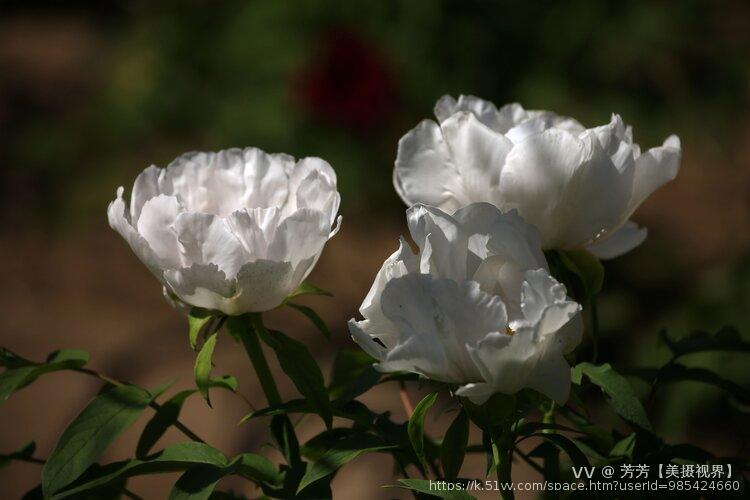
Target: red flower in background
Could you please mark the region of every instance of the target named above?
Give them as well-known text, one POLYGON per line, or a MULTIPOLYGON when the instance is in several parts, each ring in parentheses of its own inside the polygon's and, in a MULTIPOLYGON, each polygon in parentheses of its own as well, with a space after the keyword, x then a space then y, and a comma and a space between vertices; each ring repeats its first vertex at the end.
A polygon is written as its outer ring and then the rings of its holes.
POLYGON ((293 89, 293 97, 308 113, 334 124, 360 130, 366 130, 383 123, 392 113, 395 107, 396 93, 393 75, 390 65, 377 49, 360 36, 352 32, 344 30, 335 30, 327 33, 318 41, 312 57, 300 71, 294 80, 293 89))

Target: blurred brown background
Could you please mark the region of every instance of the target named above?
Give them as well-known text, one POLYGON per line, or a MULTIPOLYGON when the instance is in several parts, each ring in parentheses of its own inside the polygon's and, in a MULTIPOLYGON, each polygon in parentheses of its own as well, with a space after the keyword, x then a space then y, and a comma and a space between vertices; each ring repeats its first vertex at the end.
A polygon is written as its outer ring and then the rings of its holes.
MULTIPOLYGON (((634 219, 650 228, 647 243, 607 266, 607 280, 600 304, 604 334, 601 358, 624 367, 653 365, 666 356, 655 334, 665 326, 673 336, 733 323, 747 336, 750 329, 750 9, 744 1, 618 2, 462 2, 438 1, 255 1, 172 2, 0 1, 0 235, 2 325, 0 343, 29 358, 40 359, 55 348, 76 347, 91 352, 93 368, 150 388, 178 376, 178 387, 191 387, 193 355, 186 340, 186 321, 163 301, 160 287, 106 223, 105 210, 118 185, 130 186, 138 172, 152 163, 163 166, 182 151, 253 145, 271 151, 326 158, 338 171, 344 216, 342 231, 329 243, 310 281, 335 293, 335 299, 309 298, 334 332, 335 341, 326 342, 294 312, 272 315, 268 322, 302 339, 328 368, 337 349, 351 347, 344 321, 353 316, 383 259, 393 251, 403 227, 404 208, 391 187, 391 172, 398 138, 431 112, 435 100, 443 94, 473 93, 501 104, 512 101, 575 116, 588 126, 606 123, 615 111, 634 127, 637 142, 647 149, 675 132, 683 139, 684 159, 679 177, 646 202, 634 219)), ((0 406, 0 451, 10 451, 35 438, 39 457, 48 454, 65 425, 97 390, 97 383, 76 373, 48 375, 0 406)), ((660 431, 673 441, 688 440, 722 454, 747 455, 748 422, 733 416, 722 393, 699 384, 681 383, 660 394, 649 410, 660 431)), ((183 421, 226 453, 257 449, 266 442, 265 421, 234 427, 247 410, 237 398, 217 392, 213 411, 196 397, 185 406, 183 421)), ((379 488, 392 482, 390 461, 383 456, 366 456, 345 467, 333 483, 338 498, 391 498, 401 493, 379 488)), ((226 336, 217 347, 217 372, 238 375, 242 392, 259 405, 264 401, 242 351, 226 336)), ((0 471, 0 497, 16 498, 39 482, 39 466, 16 463, 0 471)), ((750 376, 741 358, 717 352, 696 360, 746 384, 750 376)), ((365 398, 375 408, 405 418, 394 386, 380 386, 365 398)), ((164 498, 175 477, 133 480, 132 489, 146 498, 164 498)), ((142 421, 106 452, 107 461, 131 455, 142 421)), ((227 479, 221 486, 256 496, 246 483, 227 479)), ((304 421, 304 436, 311 436, 321 428, 313 417, 304 421)), ((466 475, 479 475, 480 457, 467 464, 466 475)), ((518 477, 535 477, 528 469, 517 468, 518 477)), ((430 428, 439 432, 442 421, 429 421, 430 428)), ((171 432, 164 441, 182 438, 171 432)))

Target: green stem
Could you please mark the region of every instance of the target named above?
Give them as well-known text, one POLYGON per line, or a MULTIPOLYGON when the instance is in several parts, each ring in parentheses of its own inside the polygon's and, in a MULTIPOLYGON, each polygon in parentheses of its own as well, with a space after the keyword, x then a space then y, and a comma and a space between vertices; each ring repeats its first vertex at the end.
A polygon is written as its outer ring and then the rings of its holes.
POLYGON ((597 302, 597 297, 594 293, 589 299, 590 313, 591 338, 592 340, 592 363, 596 363, 598 357, 599 327, 598 307, 597 302))
MULTIPOLYGON (((560 466, 559 459, 559 453, 556 448, 554 452, 545 456, 543 465, 544 471, 544 477, 553 481, 559 481, 559 470, 560 466)), ((550 400, 548 409, 544 413, 542 419, 542 423, 555 424, 555 413, 557 406, 555 401, 550 400)), ((554 434, 554 429, 544 429, 542 433, 554 434)), ((553 499, 557 497, 552 494, 553 499)))
MULTIPOLYGON (((542 422, 546 424, 555 424, 555 416, 556 404, 554 401, 550 401, 549 407, 544 413, 542 418, 542 422)), ((554 429, 545 429, 541 432, 550 433, 554 433, 554 429)))
POLYGON ((510 433, 506 431, 502 434, 493 434, 493 452, 500 496, 504 500, 513 500, 515 497, 512 488, 512 479, 511 474, 513 451, 513 445, 510 433))
POLYGON ((264 330, 261 313, 248 314, 248 318, 251 324, 251 328, 242 328, 240 338, 255 370, 265 395, 270 406, 275 406, 281 404, 282 400, 275 383, 261 346, 259 339, 259 332, 264 330))
POLYGON ((11 457, 7 457, 11 460, 14 460, 29 463, 37 464, 42 465, 46 464, 46 460, 33 457, 13 456, 11 457))

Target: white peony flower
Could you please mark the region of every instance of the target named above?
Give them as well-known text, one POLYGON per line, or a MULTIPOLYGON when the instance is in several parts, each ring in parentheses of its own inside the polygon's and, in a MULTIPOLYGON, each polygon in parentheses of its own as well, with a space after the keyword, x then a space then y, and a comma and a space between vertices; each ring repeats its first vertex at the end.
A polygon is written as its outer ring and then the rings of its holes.
POLYGON ((336 175, 328 163, 318 158, 306 158, 299 161, 285 154, 268 154, 255 148, 225 150, 216 153, 196 152, 183 154, 163 169, 152 166, 144 170, 134 183, 129 209, 122 197, 124 188, 117 189, 117 198, 107 207, 110 226, 121 234, 141 260, 164 285, 167 293, 190 305, 217 310, 231 315, 269 310, 280 304, 311 272, 327 240, 337 232, 341 218, 335 219, 341 201, 336 186, 336 175))
POLYGON ((398 250, 385 261, 361 307, 362 321, 350 320, 349 327, 354 340, 368 353, 379 361, 378 369, 385 372, 404 370, 421 374, 434 380, 461 385, 457 392, 480 405, 496 392, 512 394, 523 388, 532 388, 562 403, 567 400, 570 386, 570 368, 564 357, 581 341, 580 306, 566 297, 565 287, 550 276, 541 250, 538 230, 524 222, 514 211, 504 214, 491 204, 476 203, 460 209, 452 216, 434 207, 416 205, 407 210, 409 230, 420 251, 415 255, 403 239, 398 250))
POLYGON ((632 129, 616 114, 608 125, 587 129, 575 120, 545 111, 526 111, 518 104, 510 104, 498 109, 491 103, 472 96, 460 96, 458 100, 445 96, 436 103, 435 113, 440 123, 425 119, 400 140, 394 173, 394 186, 406 204, 425 203, 450 212, 474 202, 490 202, 503 211, 516 209, 525 220, 540 230, 543 249, 588 249, 600 258, 611 258, 623 254, 643 242, 647 233, 629 219, 637 207, 655 190, 675 177, 678 172, 681 154, 680 139, 671 135, 662 145, 642 153, 639 145, 633 142, 632 129))

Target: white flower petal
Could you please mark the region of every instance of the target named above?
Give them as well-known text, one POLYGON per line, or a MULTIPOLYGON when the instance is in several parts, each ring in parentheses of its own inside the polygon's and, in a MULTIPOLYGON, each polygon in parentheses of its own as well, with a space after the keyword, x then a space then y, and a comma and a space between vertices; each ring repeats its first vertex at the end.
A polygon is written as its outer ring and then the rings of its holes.
POLYGON ((295 267, 301 261, 317 256, 322 250, 331 233, 330 222, 327 215, 317 210, 304 208, 298 210, 282 221, 275 232, 274 238, 269 247, 268 258, 277 261, 283 261, 292 262, 295 267))
POLYGON ((441 123, 442 133, 449 147, 452 161, 461 179, 464 194, 470 199, 485 199, 489 197, 488 191, 496 187, 499 181, 501 170, 507 156, 514 144, 504 136, 492 130, 480 122, 472 113, 461 112, 455 114, 441 123))
MULTIPOLYGON (((334 224, 340 203, 340 196, 336 189, 335 175, 330 174, 332 170, 329 164, 317 158, 306 158, 299 163, 290 181, 290 185, 296 194, 294 209, 307 208, 320 211, 328 215, 329 225, 334 224), (304 172, 308 172, 304 178, 300 177, 304 172)), ((292 212, 292 205, 288 204, 287 211, 292 212)))
POLYGON ((109 225, 124 238, 136 255, 158 279, 162 280, 161 260, 153 251, 146 240, 133 228, 126 214, 126 205, 122 197, 123 189, 121 186, 117 191, 117 198, 110 203, 107 209, 109 225))
POLYGON ((418 272, 419 268, 419 261, 405 240, 400 237, 399 244, 399 249, 386 259, 375 279, 359 310, 362 315, 368 318, 378 314, 382 314, 380 303, 380 297, 387 282, 395 278, 400 277, 410 272, 418 272))
POLYGON ((260 312, 269 310, 278 306, 291 292, 297 288, 311 270, 314 257, 298 263, 296 267, 291 262, 281 262, 266 260, 259 260, 245 264, 237 275, 237 282, 238 292, 233 305, 234 314, 245 312, 260 312))
POLYGON ((269 310, 279 305, 293 288, 297 274, 290 263, 260 260, 245 264, 234 279, 227 279, 224 273, 214 264, 203 265, 195 264, 187 268, 165 271, 165 278, 170 289, 184 302, 200 307, 221 311, 229 315, 236 315, 248 312, 260 312, 269 310))
MULTIPOLYGON (((544 336, 554 334, 563 328, 580 310, 580 305, 573 301, 567 299, 565 286, 558 282, 544 269, 529 270, 524 273, 524 281, 521 294, 521 307, 527 325, 535 325, 535 336, 544 336)), ((564 345, 560 348, 564 352, 568 352, 570 345, 577 345, 580 341, 580 336, 571 339, 559 337, 560 341, 564 340, 564 345)))
POLYGON ((450 158, 450 153, 439 126, 431 120, 425 120, 399 140, 393 180, 395 189, 404 202, 408 205, 418 202, 454 210, 460 206, 458 199, 464 199, 463 189, 458 178, 458 173, 450 158))
POLYGON ((504 256, 496 255, 483 260, 474 274, 473 280, 480 284, 480 288, 486 293, 499 296, 504 302, 508 310, 508 315, 511 320, 517 320, 521 315, 521 309, 518 299, 520 295, 523 282, 522 267, 514 261, 509 259, 504 256))
POLYGON ((241 267, 251 258, 224 219, 215 215, 203 213, 182 213, 175 220, 174 227, 181 245, 181 249, 186 267, 195 264, 215 264, 229 278, 234 278, 241 267))
POLYGON ((231 303, 236 291, 236 280, 227 279, 225 273, 219 269, 216 264, 194 264, 189 267, 178 269, 171 269, 164 272, 165 281, 171 292, 184 302, 195 306, 213 310, 220 310, 230 315, 231 308, 226 306, 231 303))
POLYGON ((287 197, 287 170, 294 160, 287 155, 270 155, 256 148, 238 149, 234 148, 217 152, 194 152, 183 154, 167 166, 161 181, 162 192, 176 195, 188 210, 225 216, 241 208, 248 208, 276 206, 283 204, 287 197))
POLYGON ((577 345, 580 341, 582 326, 577 304, 573 303, 575 307, 564 304, 557 304, 546 308, 538 322, 521 326, 516 329, 514 335, 502 342, 498 342, 494 339, 482 342, 476 347, 470 349, 470 354, 482 373, 482 377, 488 385, 483 387, 469 387, 464 390, 468 397, 482 399, 492 387, 492 391, 511 395, 524 388, 531 388, 544 394, 563 405, 567 399, 570 385, 570 368, 563 356, 572 345, 577 345), (569 320, 556 330, 546 329, 557 322, 562 310, 567 314, 569 320))
POLYGON ((590 159, 592 151, 584 142, 571 134, 561 130, 552 129, 530 137, 513 148, 506 159, 506 164, 501 174, 500 186, 499 190, 504 210, 516 208, 525 221, 536 226, 542 235, 544 248, 554 247, 564 236, 566 217, 566 208, 563 202, 568 187, 579 167, 590 159))
POLYGON ((680 140, 675 134, 664 140, 663 146, 650 149, 638 157, 635 161, 635 174, 633 182, 632 193, 626 217, 630 216, 641 203, 652 193, 660 187, 675 178, 679 170, 681 155, 681 149, 680 140))
POLYGON ((430 273, 436 276, 452 278, 458 282, 466 277, 468 235, 462 231, 460 227, 452 217, 437 208, 421 205, 413 205, 407 212, 408 225, 412 237, 422 251, 420 261, 420 268, 422 273, 430 273))
POLYGON ((469 383, 461 386, 455 391, 455 395, 467 398, 475 404, 477 405, 481 405, 487 402, 491 396, 498 392, 496 388, 492 384, 485 382, 479 382, 477 383, 469 383))
POLYGON ((137 224, 142 208, 146 201, 160 194, 159 187, 159 178, 161 171, 156 166, 152 165, 139 174, 134 183, 131 195, 131 202, 130 206, 131 220, 133 224, 137 224))
POLYGON ((455 212, 453 217, 460 225, 465 233, 469 235, 469 249, 476 257, 472 263, 471 256, 467 273, 467 277, 471 277, 477 269, 479 264, 476 259, 483 259, 490 255, 501 255, 525 268, 546 268, 547 264, 541 249, 541 238, 537 229, 524 221, 515 210, 502 214, 494 205, 487 203, 474 203, 455 212))
POLYGON ((241 201, 242 205, 231 211, 241 208, 250 208, 281 207, 292 192, 289 180, 289 171, 295 163, 294 158, 289 155, 281 153, 269 154, 257 148, 245 148, 242 156, 245 191, 241 201))
POLYGON ((464 112, 470 112, 483 124, 493 130, 500 133, 505 133, 509 128, 513 126, 513 110, 506 109, 504 113, 500 113, 494 104, 488 101, 472 96, 460 95, 457 101, 451 96, 445 95, 438 100, 434 109, 434 113, 440 123, 444 122, 457 113, 464 112))
POLYGON ((604 260, 614 258, 626 253, 643 243, 647 236, 647 229, 638 227, 636 223, 632 221, 627 221, 624 225, 610 234, 592 244, 587 246, 587 250, 597 257, 604 260))
POLYGON ((307 157, 297 162, 292 168, 289 173, 290 179, 289 183, 291 192, 297 192, 308 177, 313 173, 326 180, 327 184, 335 188, 337 181, 336 173, 329 163, 320 158, 314 157, 307 157))
POLYGON ((387 349, 382 346, 381 344, 374 340, 377 336, 372 333, 370 328, 371 320, 356 321, 352 319, 348 323, 349 330, 353 340, 367 353, 374 358, 381 361, 386 355, 387 349))
POLYGON ((571 381, 571 367, 562 355, 557 355, 543 356, 544 360, 539 362, 534 365, 534 369, 530 372, 525 386, 541 393, 553 400, 561 406, 565 404, 569 397, 571 381))
POLYGON ((544 120, 542 119, 528 119, 511 128, 506 134, 506 136, 512 143, 517 144, 522 142, 527 138, 542 132, 548 128, 544 120))
POLYGON ((183 210, 177 198, 161 194, 150 199, 144 203, 137 225, 137 231, 148 243, 163 265, 170 267, 180 267, 182 263, 180 247, 173 225, 177 217, 183 210))
POLYGON ((542 120, 545 124, 545 128, 554 128, 567 131, 575 135, 576 135, 584 131, 586 129, 578 121, 570 117, 564 116, 545 110, 529 110, 525 112, 528 119, 537 120, 542 120))
POLYGON ((232 213, 226 218, 226 222, 231 230, 237 237, 249 255, 256 259, 264 259, 269 257, 269 245, 273 239, 281 217, 281 209, 277 207, 251 208, 242 209, 232 213))
POLYGON ((468 354, 466 346, 478 343, 489 333, 497 330, 504 331, 507 320, 504 305, 499 297, 486 294, 479 289, 478 283, 467 281, 460 284, 448 279, 435 278, 424 274, 408 274, 402 277, 393 279, 385 286, 381 299, 383 314, 394 324, 400 335, 397 345, 385 345, 390 350, 380 367, 392 370, 396 363, 413 362, 413 369, 439 380, 458 382, 470 379, 478 379, 478 373, 468 354))
POLYGON ((622 170, 613 163, 593 134, 587 134, 583 139, 592 149, 591 157, 579 167, 567 187, 564 201, 559 212, 566 225, 564 234, 560 235, 556 247, 561 248, 580 248, 608 230, 621 224, 627 209, 633 177, 632 159, 622 170))

